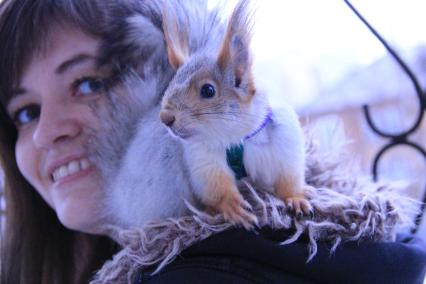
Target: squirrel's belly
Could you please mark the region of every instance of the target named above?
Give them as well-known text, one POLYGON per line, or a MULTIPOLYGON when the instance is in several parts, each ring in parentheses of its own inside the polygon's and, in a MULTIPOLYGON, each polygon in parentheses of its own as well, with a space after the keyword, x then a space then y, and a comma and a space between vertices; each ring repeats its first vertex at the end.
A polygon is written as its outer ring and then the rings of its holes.
POLYGON ((245 168, 248 175, 252 181, 263 188, 268 190, 270 187, 271 191, 277 179, 282 173, 283 169, 282 162, 273 147, 268 147, 264 145, 259 145, 248 143, 245 146, 243 159, 245 168))

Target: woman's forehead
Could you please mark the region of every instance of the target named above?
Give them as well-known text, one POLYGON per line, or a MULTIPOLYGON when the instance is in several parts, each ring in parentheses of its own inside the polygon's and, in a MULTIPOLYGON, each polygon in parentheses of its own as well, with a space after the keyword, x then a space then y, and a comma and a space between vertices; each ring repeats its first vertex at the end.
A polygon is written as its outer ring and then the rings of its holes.
POLYGON ((25 78, 28 73, 34 72, 42 70, 51 71, 60 74, 65 72, 75 65, 88 62, 89 61, 94 61, 97 57, 100 44, 100 40, 96 39, 77 29, 65 29, 56 29, 52 31, 43 48, 39 51, 33 54, 28 63, 23 69, 23 75, 21 79, 25 78))
POLYGON ((40 88, 40 84, 53 83, 53 81, 74 71, 74 73, 83 70, 94 69, 96 65, 100 41, 96 38, 92 37, 77 29, 56 29, 50 35, 42 49, 33 52, 28 63, 24 66, 20 77, 9 92, 5 105, 8 109, 15 99, 27 93, 40 88))
POLYGON ((7 90, 3 89, 1 96, 2 105, 7 105, 13 97, 22 93, 22 81, 26 74, 36 66, 39 70, 36 72, 44 72, 43 69, 57 67, 76 56, 76 54, 85 53, 89 56, 96 56, 99 44, 99 40, 75 27, 57 22, 43 28, 45 29, 39 33, 39 37, 29 42, 25 49, 18 52, 14 52, 14 55, 10 62, 13 71, 8 77, 13 80, 9 81, 7 90))
POLYGON ((94 55, 98 53, 100 42, 98 38, 89 35, 78 28, 74 27, 64 26, 60 25, 55 27, 50 30, 46 38, 42 42, 39 48, 35 49, 29 58, 28 64, 30 64, 36 60, 45 59, 50 59, 50 61, 58 64, 66 58, 71 58, 75 56, 75 54, 82 53, 86 53, 94 55))

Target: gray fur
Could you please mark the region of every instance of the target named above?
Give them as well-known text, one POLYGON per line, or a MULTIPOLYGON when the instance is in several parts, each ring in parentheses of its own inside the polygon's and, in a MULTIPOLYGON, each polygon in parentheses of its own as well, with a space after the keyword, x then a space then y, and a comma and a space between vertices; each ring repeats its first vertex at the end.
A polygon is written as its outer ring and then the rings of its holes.
POLYGON ((107 197, 103 212, 105 220, 110 224, 123 227, 134 226, 141 226, 149 220, 181 215, 188 212, 182 199, 192 200, 184 166, 182 162, 182 150, 180 144, 170 137, 158 118, 159 107, 158 102, 169 76, 159 76, 156 72, 147 74, 143 79, 130 71, 120 84, 107 95, 107 103, 97 107, 96 112, 103 124, 100 131, 94 131, 90 140, 89 148, 92 155, 92 159, 101 171, 105 181, 105 190, 107 197))
MULTIPOLYGON (((152 220, 175 216, 181 216, 189 212, 183 200, 194 202, 183 159, 181 144, 171 137, 161 123, 158 116, 160 99, 173 73, 167 62, 164 42, 159 27, 151 22, 159 12, 160 2, 146 1, 142 8, 137 9, 120 23, 114 23, 121 34, 114 39, 119 41, 108 44, 111 38, 107 38, 101 50, 100 66, 111 65, 118 78, 111 86, 102 102, 92 107, 102 123, 100 129, 93 130, 88 146, 93 160, 102 173, 105 183, 106 200, 100 201, 106 225, 104 229, 107 234, 111 225, 126 228, 134 226, 139 227, 152 220), (120 51, 128 51, 121 55, 120 51), (152 18, 145 15, 155 15, 152 18)), ((187 26, 192 30, 191 35, 201 35, 200 28, 204 30, 209 27, 196 25, 205 14, 200 14, 200 11, 206 11, 206 1, 199 0, 189 1, 170 1, 168 5, 176 5, 176 11, 180 11, 179 18, 190 22, 187 26)), ((207 40, 193 40, 193 47, 206 44, 207 40)), ((212 12, 210 22, 218 21, 217 12, 212 12)))

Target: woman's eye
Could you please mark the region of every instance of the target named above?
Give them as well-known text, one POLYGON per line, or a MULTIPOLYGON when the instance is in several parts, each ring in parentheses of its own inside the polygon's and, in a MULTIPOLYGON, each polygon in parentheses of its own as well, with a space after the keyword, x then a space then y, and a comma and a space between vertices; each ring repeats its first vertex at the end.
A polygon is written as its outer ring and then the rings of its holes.
POLYGON ((93 94, 97 94, 104 91, 105 89, 105 85, 102 79, 91 77, 86 77, 78 80, 73 84, 74 94, 78 96, 88 96, 93 94))
POLYGON ((204 98, 212 98, 215 94, 216 93, 215 89, 213 85, 207 83, 202 86, 200 92, 200 96, 204 98))
POLYGON ((21 108, 14 113, 13 116, 13 120, 17 126, 21 126, 29 123, 38 118, 40 114, 40 107, 37 105, 30 105, 21 108))

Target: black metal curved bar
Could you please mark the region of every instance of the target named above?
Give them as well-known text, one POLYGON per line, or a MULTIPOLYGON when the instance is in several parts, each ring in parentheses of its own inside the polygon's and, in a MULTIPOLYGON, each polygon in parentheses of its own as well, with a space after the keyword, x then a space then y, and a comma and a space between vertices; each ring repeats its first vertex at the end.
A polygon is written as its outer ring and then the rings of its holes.
MULTIPOLYGON (((373 163, 372 172, 374 180, 377 181, 378 174, 377 173, 378 162, 385 152, 394 147, 400 145, 406 145, 415 149, 422 154, 426 161, 426 151, 419 145, 408 140, 408 137, 418 129, 423 120, 424 114, 426 111, 426 95, 423 91, 415 75, 408 66, 395 51, 373 27, 369 23, 357 10, 350 2, 349 0, 343 0, 349 7, 374 35, 382 44, 392 57, 398 64, 409 78, 413 84, 416 92, 419 103, 419 110, 417 118, 415 122, 408 130, 400 132, 399 134, 391 134, 381 130, 376 126, 371 117, 368 105, 363 106, 364 113, 368 124, 374 132, 380 136, 390 139, 391 141, 383 146, 381 150, 377 153, 373 163)), ((412 232, 415 233, 420 225, 422 216, 423 216, 426 208, 426 189, 425 187, 421 210, 415 220, 416 226, 412 232)))
POLYGON ((382 131, 374 124, 370 116, 369 107, 365 105, 363 106, 365 115, 368 123, 371 128, 379 135, 383 137, 390 138, 397 136, 406 136, 417 130, 423 118, 424 112, 424 95, 421 87, 415 75, 407 65, 396 52, 384 39, 369 23, 356 9, 350 2, 349 0, 344 1, 357 16, 367 27, 382 44, 407 75, 410 79, 414 86, 420 105, 418 116, 413 126, 406 131, 399 134, 389 134, 382 131))
POLYGON ((422 147, 415 143, 408 141, 402 141, 398 142, 392 141, 391 142, 387 144, 377 153, 372 166, 372 171, 374 180, 377 181, 378 177, 377 173, 378 167, 378 163, 383 154, 392 148, 396 147, 397 146, 401 146, 405 145, 409 147, 413 148, 422 154, 426 162, 426 152, 422 147))
POLYGON ((376 126, 371 117, 369 107, 368 105, 363 105, 363 110, 368 124, 373 131, 380 136, 381 136, 385 138, 392 138, 399 137, 402 139, 408 136, 417 130, 421 123, 423 119, 424 113, 424 108, 422 105, 422 100, 420 100, 420 106, 417 118, 415 122, 412 127, 405 131, 400 132, 402 133, 397 134, 385 133, 387 132, 381 130, 376 126))
MULTIPOLYGON (((413 142, 405 140, 392 140, 391 142, 387 144, 377 153, 372 166, 372 171, 374 180, 377 181, 378 179, 378 165, 380 160, 384 153, 388 151, 392 148, 405 145, 416 150, 424 157, 426 163, 426 151, 419 145, 413 142)), ((423 203, 421 205, 420 211, 418 215, 416 217, 415 222, 416 228, 411 232, 415 233, 420 224, 424 211, 425 213, 426 201, 426 194, 423 199, 423 203)), ((426 188, 425 186, 424 192, 426 193, 426 188)), ((425 162, 425 166, 426 168, 426 164, 425 162)))

